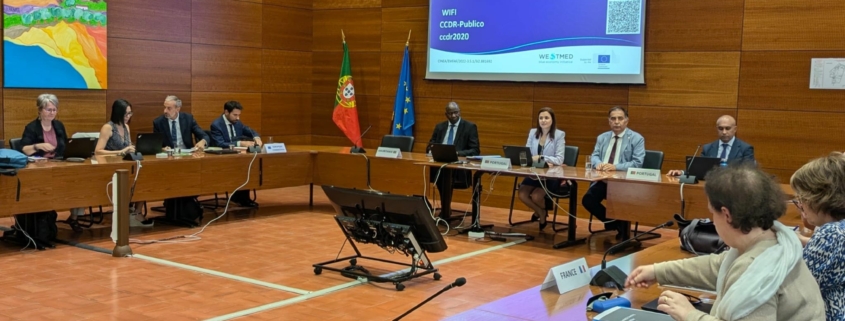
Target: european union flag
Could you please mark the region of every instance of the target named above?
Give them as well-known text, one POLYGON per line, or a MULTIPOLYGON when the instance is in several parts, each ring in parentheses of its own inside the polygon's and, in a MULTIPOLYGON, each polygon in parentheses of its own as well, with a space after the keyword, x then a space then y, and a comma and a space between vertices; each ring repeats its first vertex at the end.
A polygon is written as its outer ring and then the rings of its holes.
POLYGON ((393 127, 392 134, 402 136, 413 136, 413 127, 415 123, 414 108, 412 96, 411 73, 408 47, 406 46, 400 75, 394 105, 393 127))

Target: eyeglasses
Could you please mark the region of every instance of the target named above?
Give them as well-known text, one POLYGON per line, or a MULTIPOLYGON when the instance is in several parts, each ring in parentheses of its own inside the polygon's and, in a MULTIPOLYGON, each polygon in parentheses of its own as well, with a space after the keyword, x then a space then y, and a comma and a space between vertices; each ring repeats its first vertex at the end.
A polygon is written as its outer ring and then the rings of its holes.
POLYGON ((132 116, 133 114, 133 112, 128 112, 127 111, 126 116, 132 116))
POLYGON ((53 108, 49 108, 45 109, 42 109, 45 111, 49 113, 56 113, 57 111, 57 109, 53 108))
POLYGON ((698 305, 702 303, 702 300, 698 297, 684 293, 678 292, 680 294, 686 296, 689 302, 693 305, 698 305))
POLYGON ((799 211, 803 213, 804 211, 803 204, 800 199, 796 198, 796 199, 791 200, 793 204, 797 207, 799 211))

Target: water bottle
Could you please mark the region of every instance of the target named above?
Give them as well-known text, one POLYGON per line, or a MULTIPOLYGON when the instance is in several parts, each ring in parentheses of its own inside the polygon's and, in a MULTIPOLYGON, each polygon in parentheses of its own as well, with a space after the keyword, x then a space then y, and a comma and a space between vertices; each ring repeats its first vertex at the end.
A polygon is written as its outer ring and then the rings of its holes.
POLYGON ((720 167, 727 167, 727 161, 723 159, 720 162, 720 167))

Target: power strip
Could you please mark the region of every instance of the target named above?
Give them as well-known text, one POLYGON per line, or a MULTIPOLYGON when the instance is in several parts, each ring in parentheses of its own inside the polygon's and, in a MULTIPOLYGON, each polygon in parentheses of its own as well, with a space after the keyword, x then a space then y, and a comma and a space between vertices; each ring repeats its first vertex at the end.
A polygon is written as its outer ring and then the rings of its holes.
POLYGON ((485 233, 484 231, 478 232, 474 232, 470 231, 469 233, 468 231, 468 237, 471 239, 481 239, 485 237, 485 233))

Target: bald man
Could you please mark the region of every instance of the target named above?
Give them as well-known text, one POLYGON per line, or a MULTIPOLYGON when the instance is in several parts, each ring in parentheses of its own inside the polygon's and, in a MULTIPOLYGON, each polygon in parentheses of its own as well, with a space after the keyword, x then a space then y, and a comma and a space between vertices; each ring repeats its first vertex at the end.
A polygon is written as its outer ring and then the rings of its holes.
MULTIPOLYGON (((705 145, 702 150, 701 156, 708 157, 718 157, 723 159, 728 162, 743 161, 748 161, 755 162, 754 147, 736 137, 737 126, 735 118, 729 115, 724 115, 719 117, 716 123, 719 136, 719 140, 705 145)), ((670 170, 669 175, 676 176, 683 175, 684 170, 670 170)))

